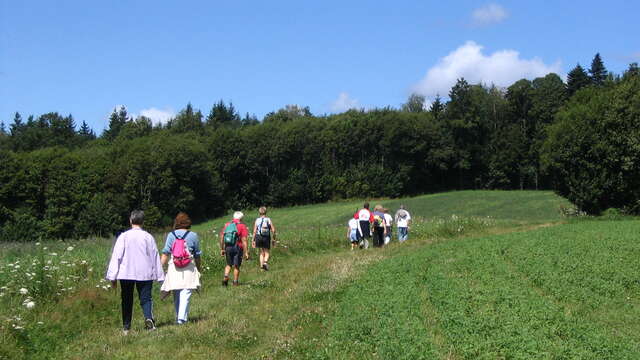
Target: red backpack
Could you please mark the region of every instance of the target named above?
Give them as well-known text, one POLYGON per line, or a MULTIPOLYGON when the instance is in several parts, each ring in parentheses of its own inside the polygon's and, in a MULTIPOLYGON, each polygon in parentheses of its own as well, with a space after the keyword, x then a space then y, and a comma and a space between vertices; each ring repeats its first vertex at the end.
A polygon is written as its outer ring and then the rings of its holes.
POLYGON ((187 265, 191 263, 191 255, 187 249, 186 240, 185 240, 189 231, 187 231, 180 237, 172 231, 173 236, 174 235, 175 239, 172 245, 171 252, 173 260, 175 267, 180 268, 186 267, 187 265))

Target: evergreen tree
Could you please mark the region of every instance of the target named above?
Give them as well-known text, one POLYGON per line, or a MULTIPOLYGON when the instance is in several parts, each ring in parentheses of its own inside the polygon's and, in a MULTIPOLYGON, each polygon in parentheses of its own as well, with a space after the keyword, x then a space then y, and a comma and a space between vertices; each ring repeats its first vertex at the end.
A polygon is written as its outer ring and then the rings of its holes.
POLYGON ((198 110, 194 112, 193 106, 189 102, 185 108, 186 109, 181 110, 177 116, 169 122, 168 127, 174 131, 178 132, 201 131, 203 127, 202 120, 203 117, 201 112, 198 110))
POLYGON ((640 75, 640 70, 637 62, 633 62, 635 63, 631 63, 628 68, 625 72, 624 74, 624 78, 632 77, 640 75))
POLYGON ((607 78, 607 71, 601 58, 599 53, 597 53, 592 60, 591 67, 589 71, 590 75, 591 83, 597 86, 602 86, 607 78))
POLYGON ((96 138, 95 132, 91 129, 87 123, 83 120, 82 124, 78 132, 78 134, 83 141, 92 140, 96 138))
POLYGON ((104 131, 102 136, 106 139, 111 141, 115 139, 118 135, 122 128, 126 123, 129 119, 127 111, 124 105, 119 108, 121 109, 114 109, 109 119, 109 127, 104 131))
POLYGON ((20 136, 20 135, 24 129, 25 125, 23 124, 21 115, 17 112, 16 112, 14 116, 13 122, 10 126, 10 132, 11 136, 16 138, 20 136))
POLYGON ((571 70, 567 76, 567 92, 569 97, 573 96, 576 92, 582 88, 591 84, 591 80, 585 70, 578 63, 575 68, 571 70))
POLYGON ((239 126, 241 123, 240 116, 236 111, 232 103, 230 102, 228 107, 221 99, 218 103, 214 104, 209 114, 206 119, 206 123, 208 127, 217 128, 223 126, 239 126))
POLYGON ((435 99, 432 103, 429 109, 429 112, 433 115, 434 119, 438 120, 445 109, 444 104, 442 103, 440 95, 438 94, 435 99))
POLYGON ((409 112, 418 113, 424 111, 425 103, 425 96, 416 93, 412 93, 409 97, 406 103, 402 105, 402 111, 409 112))
POLYGON ((259 124, 259 121, 254 113, 254 115, 249 115, 249 113, 247 112, 244 117, 241 121, 243 127, 247 126, 251 126, 259 124))

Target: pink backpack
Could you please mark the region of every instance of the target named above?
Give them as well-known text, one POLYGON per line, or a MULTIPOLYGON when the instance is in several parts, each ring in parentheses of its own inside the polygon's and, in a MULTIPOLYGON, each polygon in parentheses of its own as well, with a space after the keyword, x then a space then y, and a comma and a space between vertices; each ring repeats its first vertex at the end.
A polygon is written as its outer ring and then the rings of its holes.
POLYGON ((185 232, 181 238, 172 231, 173 236, 174 235, 175 239, 172 245, 171 252, 173 260, 175 267, 180 268, 186 267, 187 265, 191 263, 191 257, 186 244, 186 238, 189 231, 185 232))

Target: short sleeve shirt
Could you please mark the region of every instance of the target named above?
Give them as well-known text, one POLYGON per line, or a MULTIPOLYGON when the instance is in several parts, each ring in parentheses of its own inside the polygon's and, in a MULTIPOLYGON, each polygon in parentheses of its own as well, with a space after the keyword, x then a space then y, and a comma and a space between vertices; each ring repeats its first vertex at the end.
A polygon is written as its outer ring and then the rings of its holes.
MULTIPOLYGON (((202 253, 199 244, 199 240, 197 234, 194 232, 189 231, 186 237, 185 241, 188 248, 189 253, 193 255, 195 259, 196 258, 200 257, 202 253)), ((170 255, 173 244, 177 238, 172 234, 174 233, 181 238, 188 231, 183 229, 173 230, 173 233, 170 232, 167 236, 164 248, 162 249, 162 253, 165 254, 170 255)))
MULTIPOLYGON (((245 224, 242 223, 238 220, 233 220, 234 223, 236 223, 239 237, 240 239, 244 237, 248 237, 248 230, 245 224)), ((224 231, 231 222, 227 222, 221 230, 220 235, 224 235, 224 231)), ((239 242, 237 243, 238 247, 243 248, 243 245, 241 241, 237 241, 239 242)))

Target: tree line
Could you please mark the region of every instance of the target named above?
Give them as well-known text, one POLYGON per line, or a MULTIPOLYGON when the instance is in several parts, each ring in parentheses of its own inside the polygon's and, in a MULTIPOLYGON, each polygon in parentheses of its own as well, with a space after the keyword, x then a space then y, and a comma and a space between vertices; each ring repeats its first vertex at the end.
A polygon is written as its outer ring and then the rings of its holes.
POLYGON ((469 189, 553 189, 589 213, 598 213, 612 206, 637 213, 640 208, 640 161, 640 77, 636 63, 621 75, 609 74, 597 53, 588 72, 578 64, 568 75, 566 84, 556 73, 531 80, 521 79, 505 89, 459 80, 451 89, 445 102, 440 96, 427 106, 425 97, 413 93, 399 109, 351 110, 335 115, 313 115, 308 108, 292 105, 266 115, 261 121, 250 115, 240 116, 232 103, 216 102, 206 116, 189 104, 165 124, 154 124, 145 116, 131 117, 124 106, 112 112, 108 127, 99 137, 84 123, 77 129, 73 117, 50 113, 24 120, 17 112, 8 127, 0 123, 0 237, 5 240, 35 240, 41 238, 74 238, 110 234, 126 225, 127 215, 132 208, 144 208, 148 227, 166 227, 178 211, 187 211, 195 220, 220 215, 229 210, 263 205, 284 206, 360 197, 396 197, 429 192, 469 189))

